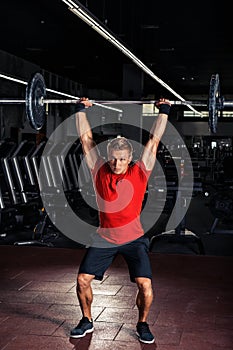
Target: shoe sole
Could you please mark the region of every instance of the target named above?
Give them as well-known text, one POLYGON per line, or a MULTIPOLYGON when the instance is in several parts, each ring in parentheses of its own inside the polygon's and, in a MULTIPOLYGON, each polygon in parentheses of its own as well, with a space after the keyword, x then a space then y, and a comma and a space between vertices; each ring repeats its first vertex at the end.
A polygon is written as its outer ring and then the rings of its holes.
POLYGON ((151 344, 155 342, 155 339, 154 339, 150 341, 148 341, 141 339, 139 333, 136 332, 136 333, 138 337, 140 342, 148 344, 151 344))
POLYGON ((71 335, 70 333, 70 337, 73 338, 79 338, 83 337, 88 333, 92 333, 94 330, 94 326, 93 328, 86 330, 83 334, 79 335, 71 335))

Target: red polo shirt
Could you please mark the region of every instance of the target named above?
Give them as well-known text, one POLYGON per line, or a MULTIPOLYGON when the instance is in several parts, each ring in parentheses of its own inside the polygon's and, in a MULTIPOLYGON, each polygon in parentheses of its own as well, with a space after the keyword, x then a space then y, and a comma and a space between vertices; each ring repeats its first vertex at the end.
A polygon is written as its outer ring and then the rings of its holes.
POLYGON ((100 227, 96 230, 103 238, 112 243, 117 244, 123 244, 136 239, 145 234, 140 221, 140 215, 143 201, 148 179, 152 171, 147 171, 143 162, 140 160, 129 166, 125 174, 116 175, 112 172, 107 162, 106 162, 101 158, 97 161, 92 173, 95 187, 97 204, 99 209, 100 227))

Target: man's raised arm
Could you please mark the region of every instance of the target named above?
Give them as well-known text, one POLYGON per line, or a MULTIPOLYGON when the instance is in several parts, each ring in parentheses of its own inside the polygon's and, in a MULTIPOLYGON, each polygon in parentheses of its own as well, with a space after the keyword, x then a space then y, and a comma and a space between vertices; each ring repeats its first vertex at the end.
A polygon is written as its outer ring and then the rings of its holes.
POLYGON ((86 114, 86 108, 92 106, 92 102, 85 98, 82 98, 77 105, 76 112, 76 126, 78 134, 80 138, 80 140, 87 164, 90 169, 93 169, 97 160, 99 156, 99 153, 96 144, 93 139, 93 134, 88 120, 86 114))
POLYGON ((166 127, 171 104, 170 104, 169 100, 165 99, 160 99, 156 105, 159 109, 159 113, 157 118, 153 124, 151 129, 150 132, 150 136, 149 140, 145 146, 143 151, 142 154, 141 159, 143 162, 147 170, 152 170, 155 164, 156 159, 156 155, 158 146, 166 127))

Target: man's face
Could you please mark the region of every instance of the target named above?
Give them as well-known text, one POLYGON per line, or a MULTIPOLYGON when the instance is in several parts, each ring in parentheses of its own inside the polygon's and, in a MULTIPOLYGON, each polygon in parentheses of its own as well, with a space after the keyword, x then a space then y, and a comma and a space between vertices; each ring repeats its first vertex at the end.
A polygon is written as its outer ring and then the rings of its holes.
POLYGON ((130 155, 128 150, 110 150, 109 153, 108 158, 108 162, 111 169, 113 173, 118 174, 124 174, 127 170, 128 166, 132 159, 132 156, 130 155))

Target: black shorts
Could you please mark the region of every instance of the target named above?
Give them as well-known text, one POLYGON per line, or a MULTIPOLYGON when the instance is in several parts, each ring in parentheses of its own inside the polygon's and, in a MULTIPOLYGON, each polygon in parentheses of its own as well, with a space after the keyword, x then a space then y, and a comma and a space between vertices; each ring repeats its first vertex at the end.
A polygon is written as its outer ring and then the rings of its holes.
POLYGON ((79 268, 79 274, 82 273, 94 275, 96 280, 102 280, 105 272, 118 254, 121 254, 125 260, 128 266, 131 281, 134 282, 136 277, 144 277, 152 279, 152 275, 150 262, 148 254, 149 250, 149 239, 146 235, 139 238, 126 244, 112 247, 106 248, 89 247, 83 259, 79 268))

